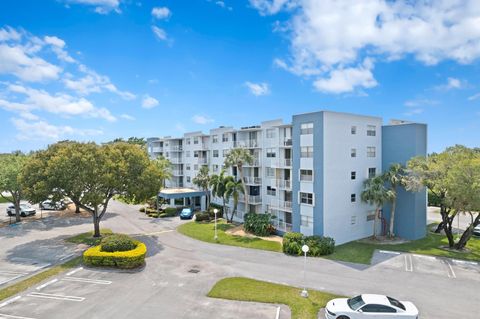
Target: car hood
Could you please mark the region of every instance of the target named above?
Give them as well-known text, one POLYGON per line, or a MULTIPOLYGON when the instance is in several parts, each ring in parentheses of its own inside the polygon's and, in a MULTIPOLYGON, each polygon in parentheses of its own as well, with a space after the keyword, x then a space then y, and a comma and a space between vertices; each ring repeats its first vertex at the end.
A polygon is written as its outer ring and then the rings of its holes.
POLYGON ((418 316, 418 310, 415 305, 411 302, 407 301, 402 301, 402 303, 405 307, 406 308, 405 312, 410 315, 418 316))
POLYGON ((339 299, 334 299, 328 302, 326 306, 326 307, 329 311, 337 314, 338 313, 352 312, 352 309, 349 307, 347 302, 347 298, 337 298, 339 299))
POLYGON ((180 215, 183 216, 191 215, 193 213, 191 212, 181 212, 180 215))

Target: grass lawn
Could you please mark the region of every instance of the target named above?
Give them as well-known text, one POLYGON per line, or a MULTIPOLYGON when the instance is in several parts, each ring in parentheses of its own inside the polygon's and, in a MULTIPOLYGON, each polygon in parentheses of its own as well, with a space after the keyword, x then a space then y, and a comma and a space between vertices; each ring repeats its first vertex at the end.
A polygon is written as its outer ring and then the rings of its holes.
POLYGON ((31 287, 44 281, 49 278, 65 271, 69 269, 74 268, 81 264, 82 260, 82 257, 78 257, 71 260, 60 265, 55 266, 51 268, 19 282, 12 285, 6 288, 0 289, 0 300, 4 300, 25 290, 31 287))
POLYGON ((467 247, 470 251, 469 253, 465 252, 455 252, 449 251, 439 248, 441 246, 448 246, 448 240, 444 235, 431 233, 428 230, 425 238, 401 244, 374 244, 358 242, 358 241, 336 246, 334 254, 324 257, 329 259, 350 262, 366 264, 370 264, 375 249, 405 252, 427 255, 453 258, 474 261, 480 261, 480 239, 473 237, 468 242, 467 247))
POLYGON ((178 227, 177 230, 181 233, 192 238, 211 243, 216 243, 226 245, 243 247, 256 249, 273 251, 278 252, 282 252, 282 245, 278 242, 268 241, 258 238, 252 238, 230 235, 225 233, 226 230, 235 227, 231 224, 227 224, 224 220, 217 221, 217 228, 218 240, 214 241, 214 222, 192 222, 186 223, 178 227))
POLYGON ((82 233, 66 239, 67 242, 78 244, 85 244, 91 246, 95 246, 100 244, 101 239, 105 236, 111 235, 113 232, 109 229, 101 229, 100 232, 102 236, 101 238, 94 238, 93 235, 93 231, 85 233, 82 233))
POLYGON ((221 279, 217 282, 208 294, 208 297, 232 300, 245 301, 280 304, 284 304, 290 307, 292 315, 292 319, 314 319, 318 318, 318 313, 320 309, 324 307, 328 301, 339 296, 314 290, 308 290, 309 294, 309 298, 304 298, 300 296, 301 288, 299 288, 239 277, 221 279))
POLYGON ((7 200, 4 198, 0 196, 0 203, 10 203, 12 202, 12 198, 11 197, 7 197, 8 200, 7 200))

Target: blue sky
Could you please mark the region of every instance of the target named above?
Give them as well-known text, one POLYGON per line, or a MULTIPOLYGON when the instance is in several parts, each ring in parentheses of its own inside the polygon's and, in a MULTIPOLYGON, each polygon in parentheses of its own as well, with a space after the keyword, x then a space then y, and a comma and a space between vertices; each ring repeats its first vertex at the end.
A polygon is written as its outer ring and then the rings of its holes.
POLYGON ((479 147, 480 133, 480 22, 480 4, 476 1, 403 1, 365 0, 352 6, 350 1, 316 0, 210 0, 155 1, 137 0, 2 0, 0 6, 0 152, 36 150, 61 139, 107 141, 118 137, 180 135, 186 131, 207 130, 220 125, 243 126, 278 118, 290 121, 293 114, 324 109, 380 116, 386 121, 392 118, 423 122, 429 124, 429 151, 440 151, 453 143, 479 147))

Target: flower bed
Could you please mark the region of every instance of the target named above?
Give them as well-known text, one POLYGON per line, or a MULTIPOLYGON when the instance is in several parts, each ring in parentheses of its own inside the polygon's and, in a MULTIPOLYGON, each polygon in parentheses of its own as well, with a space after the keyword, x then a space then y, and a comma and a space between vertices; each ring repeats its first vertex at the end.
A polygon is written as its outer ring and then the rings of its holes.
POLYGON ((120 251, 110 252, 102 251, 101 245, 93 247, 84 252, 83 256, 83 260, 86 265, 95 266, 100 266, 115 267, 124 269, 128 269, 135 268, 141 266, 145 263, 145 257, 147 250, 146 246, 143 242, 135 241, 137 247, 132 250, 126 251, 120 251))

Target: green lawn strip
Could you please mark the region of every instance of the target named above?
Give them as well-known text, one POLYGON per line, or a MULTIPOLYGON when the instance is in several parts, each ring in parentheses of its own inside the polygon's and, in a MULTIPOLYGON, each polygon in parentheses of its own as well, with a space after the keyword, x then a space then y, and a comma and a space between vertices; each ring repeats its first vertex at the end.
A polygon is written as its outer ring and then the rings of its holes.
POLYGON ((59 274, 69 269, 76 267, 82 263, 82 257, 77 257, 73 259, 32 276, 0 290, 0 301, 8 298, 28 289, 33 286, 42 282, 49 278, 59 274))
POLYGON ((318 318, 318 313, 320 309, 325 307, 326 303, 330 300, 340 296, 314 290, 308 290, 309 294, 309 298, 304 298, 300 296, 301 288, 299 288, 239 277, 232 277, 223 279, 217 282, 208 294, 208 297, 232 300, 256 302, 280 304, 288 305, 291 310, 292 319, 314 319, 318 318))
POLYGON ((412 253, 426 255, 452 258, 457 259, 473 261, 480 261, 480 239, 476 238, 471 238, 467 245, 468 252, 460 252, 450 251, 440 248, 442 246, 448 246, 448 241, 445 235, 428 232, 425 238, 401 244, 375 244, 359 242, 352 242, 337 246, 334 253, 324 258, 341 261, 365 264, 370 264, 373 254, 375 249, 412 253))
POLYGON ((109 229, 104 228, 106 229, 101 229, 100 233, 101 233, 102 237, 100 238, 94 238, 93 235, 93 231, 88 232, 79 234, 66 239, 66 241, 71 243, 78 244, 85 244, 90 246, 94 246, 99 245, 102 238, 109 235, 113 234, 113 232, 109 229))
POLYGON ((181 233, 189 237, 206 242, 234 246, 279 252, 283 251, 281 243, 273 241, 269 241, 258 238, 253 238, 230 235, 224 232, 227 230, 235 226, 231 224, 227 224, 224 220, 220 220, 217 224, 218 240, 214 240, 214 222, 194 222, 186 223, 178 227, 177 230, 181 233))

